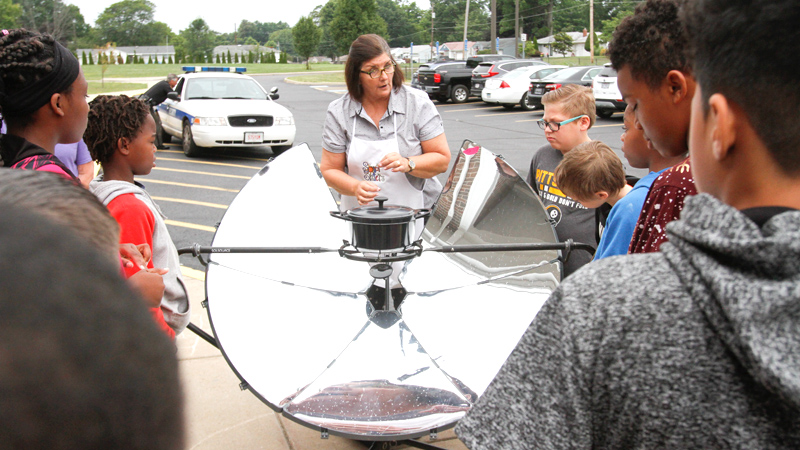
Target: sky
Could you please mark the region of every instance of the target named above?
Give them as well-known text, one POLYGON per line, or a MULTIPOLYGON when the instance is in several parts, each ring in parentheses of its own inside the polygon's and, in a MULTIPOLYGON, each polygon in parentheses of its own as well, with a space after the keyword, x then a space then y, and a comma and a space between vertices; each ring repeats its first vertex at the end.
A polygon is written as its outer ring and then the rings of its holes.
MULTIPOLYGON (((191 0, 151 0, 155 5, 154 20, 166 23, 176 34, 187 27, 194 20, 199 17, 204 19, 212 30, 222 33, 234 32, 237 25, 243 20, 265 22, 284 22, 293 27, 301 17, 310 14, 316 6, 325 4, 328 0, 291 0, 284 6, 280 0, 191 0)), ((106 8, 120 0, 64 0, 64 4, 72 4, 78 6, 86 22, 94 26, 96 19, 106 8)), ((417 7, 424 10, 429 9, 429 0, 416 0, 417 7)))

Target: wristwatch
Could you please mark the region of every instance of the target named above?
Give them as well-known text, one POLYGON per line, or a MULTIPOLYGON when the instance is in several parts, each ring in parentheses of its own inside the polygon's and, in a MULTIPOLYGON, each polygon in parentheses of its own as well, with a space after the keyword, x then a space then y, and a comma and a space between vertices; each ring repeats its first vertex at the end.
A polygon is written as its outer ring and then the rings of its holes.
POLYGON ((414 161, 409 158, 407 158, 408 162, 409 169, 409 173, 413 171, 414 170, 416 165, 414 161))

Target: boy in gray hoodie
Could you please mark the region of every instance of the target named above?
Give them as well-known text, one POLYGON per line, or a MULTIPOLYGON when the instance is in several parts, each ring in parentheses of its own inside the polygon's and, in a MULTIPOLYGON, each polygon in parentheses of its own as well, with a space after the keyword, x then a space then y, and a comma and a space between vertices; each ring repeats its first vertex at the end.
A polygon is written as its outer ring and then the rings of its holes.
MULTIPOLYGON (((148 175, 155 164, 155 123, 143 101, 125 96, 103 96, 96 97, 90 104, 89 121, 84 138, 94 159, 102 165, 104 174, 90 183, 90 190, 104 203, 121 227, 121 242, 147 243, 152 248, 152 258, 148 266, 169 269, 163 276, 165 288, 160 307, 153 310, 153 316, 167 334, 174 337, 187 326, 190 318, 188 293, 182 279, 178 254, 164 221, 165 216, 141 184, 134 180, 134 175, 148 175)), ((133 275, 126 270, 126 275, 133 275)))
POLYGON ((470 450, 594 448, 599 449, 703 448, 800 449, 800 166, 800 128, 796 125, 800 92, 793 61, 785 56, 800 54, 800 11, 795 0, 690 0, 681 15, 694 47, 694 68, 699 87, 693 99, 689 148, 699 195, 688 199, 680 219, 667 225, 668 242, 656 253, 612 257, 584 267, 564 282, 548 300, 492 384, 455 430, 470 450))

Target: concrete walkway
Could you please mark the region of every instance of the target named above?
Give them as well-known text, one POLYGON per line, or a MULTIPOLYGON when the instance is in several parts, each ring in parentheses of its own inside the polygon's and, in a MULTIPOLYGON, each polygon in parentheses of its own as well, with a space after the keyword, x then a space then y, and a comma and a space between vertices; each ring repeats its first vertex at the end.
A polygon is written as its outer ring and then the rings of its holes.
MULTIPOLYGON (((240 390, 238 379, 219 351, 187 329, 177 337, 179 364, 185 397, 186 435, 186 450, 302 450, 311 449, 334 450, 363 450, 369 448, 371 443, 351 440, 333 436, 323 440, 318 432, 300 425, 275 412, 250 392, 240 390)), ((206 298, 202 272, 184 268, 184 275, 193 309, 191 322, 211 334, 206 310, 199 303, 206 298)), ((430 441, 426 436, 418 441, 452 450, 467 450, 451 429, 440 433, 436 441, 430 441)), ((374 448, 410 448, 406 445, 381 444, 374 448)))

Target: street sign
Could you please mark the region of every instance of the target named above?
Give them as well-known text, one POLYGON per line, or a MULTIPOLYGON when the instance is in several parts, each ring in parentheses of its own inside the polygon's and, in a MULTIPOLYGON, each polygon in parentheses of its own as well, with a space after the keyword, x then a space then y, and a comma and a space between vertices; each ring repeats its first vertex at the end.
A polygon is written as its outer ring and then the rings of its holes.
POLYGON ((520 39, 522 42, 526 42, 527 38, 527 35, 525 33, 521 33, 520 38, 520 39))

